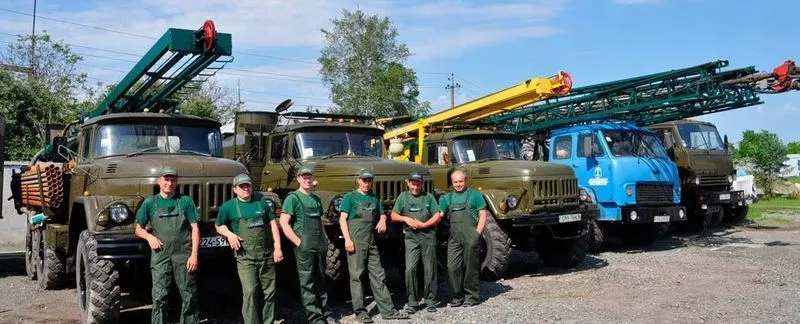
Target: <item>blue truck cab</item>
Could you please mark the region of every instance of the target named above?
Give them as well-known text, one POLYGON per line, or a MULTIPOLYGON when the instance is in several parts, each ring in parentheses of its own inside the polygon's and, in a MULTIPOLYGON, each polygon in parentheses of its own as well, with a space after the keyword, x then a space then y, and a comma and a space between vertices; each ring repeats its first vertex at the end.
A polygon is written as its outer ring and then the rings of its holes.
POLYGON ((599 210, 599 216, 592 229, 592 248, 598 249, 606 234, 615 233, 627 244, 649 245, 666 232, 671 222, 686 221, 685 207, 681 206, 681 184, 676 164, 671 160, 655 132, 630 124, 600 123, 588 125, 573 126, 552 131, 550 137, 549 162, 571 166, 577 175, 582 200, 594 202, 599 210))

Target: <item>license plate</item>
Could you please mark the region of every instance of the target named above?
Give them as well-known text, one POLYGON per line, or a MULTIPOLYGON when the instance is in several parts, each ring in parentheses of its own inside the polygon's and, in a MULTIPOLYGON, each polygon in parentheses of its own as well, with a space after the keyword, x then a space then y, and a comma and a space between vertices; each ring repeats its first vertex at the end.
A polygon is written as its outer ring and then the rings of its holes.
POLYGON ((746 204, 749 205, 753 204, 753 200, 751 199, 746 199, 746 204))
POLYGON ((720 194, 719 199, 722 200, 730 200, 730 194, 720 194))
POLYGON ((580 221, 582 217, 581 218, 581 214, 568 214, 564 215, 560 215, 559 217, 559 221, 560 223, 573 222, 580 221))
POLYGON ((654 222, 661 223, 665 222, 669 222, 670 220, 670 216, 666 215, 662 216, 655 216, 654 218, 654 222))
POLYGON ((229 246, 228 242, 224 237, 218 236, 214 236, 212 237, 201 237, 200 240, 200 247, 203 248, 229 246))

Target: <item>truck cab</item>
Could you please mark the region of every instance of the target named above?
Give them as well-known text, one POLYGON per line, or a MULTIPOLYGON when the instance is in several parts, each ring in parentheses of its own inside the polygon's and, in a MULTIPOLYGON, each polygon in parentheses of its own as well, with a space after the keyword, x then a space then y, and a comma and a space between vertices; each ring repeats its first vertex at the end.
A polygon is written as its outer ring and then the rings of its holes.
POLYGON ((731 155, 728 149, 727 137, 721 138, 715 125, 711 123, 685 119, 648 126, 656 132, 664 145, 668 155, 677 165, 683 189, 682 194, 682 202, 686 206, 690 223, 699 229, 704 229, 725 220, 739 221, 744 219, 747 213, 749 201, 744 197, 744 191, 734 190, 733 185, 736 175, 731 155))
MULTIPOLYGON (((685 209, 680 205, 681 185, 676 166, 670 159, 654 132, 633 125, 602 123, 569 127, 552 131, 550 138, 549 162, 571 167, 577 176, 582 193, 588 195, 588 199, 597 205, 600 213, 597 220, 601 234, 613 229, 627 244, 649 245, 666 232, 671 222, 681 222, 686 220, 685 209)), ((602 238, 593 243, 596 247, 600 245, 602 238)))

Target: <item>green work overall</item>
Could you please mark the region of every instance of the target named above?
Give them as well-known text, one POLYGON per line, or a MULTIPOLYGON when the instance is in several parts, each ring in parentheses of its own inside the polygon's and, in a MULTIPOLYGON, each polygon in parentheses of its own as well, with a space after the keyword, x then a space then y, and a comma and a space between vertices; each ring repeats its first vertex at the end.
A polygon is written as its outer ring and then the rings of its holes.
POLYGON ((353 309, 357 316, 367 313, 364 303, 364 297, 361 279, 366 268, 368 272, 369 282, 380 313, 387 316, 394 312, 393 302, 385 281, 385 274, 380 262, 380 258, 374 239, 374 232, 378 217, 378 210, 377 201, 369 201, 367 202, 358 202, 356 215, 348 215, 348 227, 351 239, 355 246, 355 252, 347 255, 350 280, 350 287, 353 309))
POLYGON ((476 230, 477 222, 470 214, 468 203, 470 199, 471 192, 468 188, 462 195, 465 201, 459 202, 454 201, 455 195, 450 194, 449 200, 448 213, 450 225, 450 234, 448 244, 448 273, 454 293, 453 303, 465 302, 477 304, 479 284, 479 248, 480 236, 476 230))
POLYGON ((189 227, 189 222, 181 207, 181 196, 177 195, 175 208, 160 208, 158 203, 161 197, 154 197, 155 209, 155 215, 150 219, 153 233, 163 244, 160 250, 153 250, 151 254, 152 294, 153 303, 152 310, 152 323, 167 323, 167 311, 169 287, 172 279, 174 278, 182 300, 181 323, 198 323, 197 292, 195 274, 187 271, 186 264, 191 252, 191 237, 189 227))
MULTIPOLYGON (((406 267, 405 272, 405 276, 408 299, 408 305, 412 307, 417 307, 422 296, 419 290, 418 279, 418 268, 421 260, 424 276, 424 285, 423 292, 428 308, 435 307, 435 298, 437 278, 436 259, 436 232, 434 228, 419 230, 412 229, 404 224, 405 261, 406 267)), ((418 197, 415 197, 409 193, 406 197, 406 202, 402 209, 402 215, 408 217, 415 219, 423 223, 429 220, 432 216, 428 208, 426 208, 426 202, 428 198, 424 193, 418 197)))
POLYGON ((305 206, 297 193, 292 192, 302 208, 302 225, 296 222, 293 229, 301 240, 300 246, 294 248, 301 292, 302 303, 305 309, 306 316, 309 323, 325 323, 327 303, 327 286, 324 276, 327 248, 327 243, 321 221, 321 203, 318 198, 312 196, 317 203, 313 206, 305 206))
POLYGON ((239 235, 242 239, 241 248, 236 252, 237 268, 241 283, 243 296, 242 307, 242 315, 245 324, 258 323, 274 323, 275 271, 273 256, 274 251, 272 233, 266 209, 262 208, 263 213, 255 215, 242 215, 239 201, 236 197, 235 204, 239 220, 238 229, 239 235), (258 297, 259 288, 262 293, 260 301, 258 297))

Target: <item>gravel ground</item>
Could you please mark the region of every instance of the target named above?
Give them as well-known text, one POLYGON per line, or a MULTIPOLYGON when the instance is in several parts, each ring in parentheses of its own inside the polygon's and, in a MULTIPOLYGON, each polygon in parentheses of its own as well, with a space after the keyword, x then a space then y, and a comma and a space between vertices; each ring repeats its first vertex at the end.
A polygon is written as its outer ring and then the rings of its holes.
MULTIPOLYGON (((790 323, 800 320, 800 229, 783 223, 781 227, 753 228, 745 227, 722 229, 706 234, 671 234, 645 250, 631 249, 611 241, 605 251, 588 257, 577 269, 562 271, 541 267, 533 254, 514 253, 508 278, 495 282, 481 282, 481 304, 470 308, 441 308, 435 313, 419 312, 403 323, 546 323, 550 322, 587 323, 790 323)), ((15 254, 0 255, 0 323, 79 323, 74 289, 44 292, 25 278, 22 256, 15 254)), ((215 297, 216 301, 203 301, 204 323, 237 323, 238 305, 224 305, 218 301, 227 298, 215 297)), ((278 312, 281 323, 298 323, 299 310, 293 296, 280 294, 278 312)), ((149 322, 149 309, 146 305, 128 302, 121 318, 122 322, 149 322)), ((348 304, 344 299, 333 297, 331 309, 340 314, 342 323, 356 323, 348 304)), ((402 283, 393 271, 389 271, 390 289, 399 293, 394 295, 396 306, 403 307, 402 283)), ((450 295, 448 284, 440 285, 440 295, 446 300, 450 295)), ((375 323, 391 323, 376 316, 375 323)))

